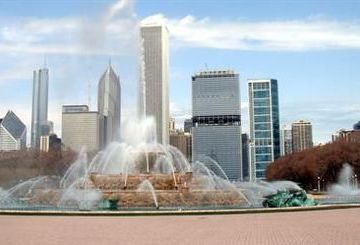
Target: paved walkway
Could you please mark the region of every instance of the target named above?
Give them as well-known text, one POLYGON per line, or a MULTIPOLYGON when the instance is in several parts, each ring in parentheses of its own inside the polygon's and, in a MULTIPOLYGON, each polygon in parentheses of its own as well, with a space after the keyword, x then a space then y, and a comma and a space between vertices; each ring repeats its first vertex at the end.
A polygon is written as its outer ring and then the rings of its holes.
POLYGON ((110 245, 115 244, 120 245, 129 244, 133 245, 150 244, 223 244, 227 245, 234 244, 274 244, 278 245, 285 244, 332 244, 341 245, 360 244, 360 209, 352 209, 298 212, 257 214, 224 215, 206 216, 168 216, 124 217, 54 216, 0 216, 0 245, 26 245, 30 244, 43 245, 110 245))

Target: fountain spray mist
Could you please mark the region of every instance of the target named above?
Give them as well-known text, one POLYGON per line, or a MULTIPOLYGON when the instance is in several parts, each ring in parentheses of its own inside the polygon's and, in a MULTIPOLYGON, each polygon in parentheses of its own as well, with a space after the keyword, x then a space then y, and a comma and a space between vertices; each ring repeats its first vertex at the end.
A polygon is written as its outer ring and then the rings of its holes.
POLYGON ((82 48, 86 51, 91 48, 100 54, 115 55, 119 53, 124 45, 127 46, 132 43, 136 29, 137 29, 138 21, 134 12, 134 7, 135 1, 121 0, 112 5, 97 18, 91 18, 87 17, 83 19, 81 27, 81 37, 80 41, 81 43, 80 48, 82 48), (127 37, 121 37, 117 35, 127 33, 127 37))
POLYGON ((329 190, 329 194, 332 196, 357 196, 360 200, 360 190, 358 187, 357 183, 357 179, 354 178, 354 173, 353 169, 349 164, 345 163, 342 168, 339 174, 338 178, 337 183, 334 184, 330 186, 329 190))
POLYGON ((114 4, 109 7, 107 12, 105 16, 106 20, 108 21, 114 18, 118 13, 122 13, 127 14, 130 16, 134 16, 134 9, 133 9, 135 2, 135 0, 119 0, 114 4))

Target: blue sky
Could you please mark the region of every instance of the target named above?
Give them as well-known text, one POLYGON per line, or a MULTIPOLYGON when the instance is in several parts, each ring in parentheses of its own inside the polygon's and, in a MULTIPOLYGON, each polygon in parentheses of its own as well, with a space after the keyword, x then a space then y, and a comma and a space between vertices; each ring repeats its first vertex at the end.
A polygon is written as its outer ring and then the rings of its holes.
POLYGON ((360 101, 358 96, 360 88, 360 1, 276 1, 154 0, 122 1, 69 0, 57 1, 34 0, 0 1, 0 114, 4 115, 9 108, 13 110, 26 122, 30 131, 32 71, 43 66, 45 56, 50 70, 49 119, 55 121, 55 129, 59 134, 61 130, 61 104, 88 103, 89 93, 92 110, 96 110, 96 89, 97 83, 111 56, 113 66, 120 76, 123 94, 123 119, 131 115, 135 108, 138 64, 136 40, 139 22, 162 22, 168 25, 170 33, 170 90, 171 112, 180 127, 184 118, 191 117, 191 74, 207 67, 216 69, 231 68, 240 73, 244 132, 248 130, 247 101, 247 79, 269 77, 278 79, 280 96, 280 115, 282 124, 288 124, 299 119, 311 120, 314 127, 314 141, 318 143, 330 140, 331 134, 341 128, 351 128, 354 123, 360 120, 360 101))

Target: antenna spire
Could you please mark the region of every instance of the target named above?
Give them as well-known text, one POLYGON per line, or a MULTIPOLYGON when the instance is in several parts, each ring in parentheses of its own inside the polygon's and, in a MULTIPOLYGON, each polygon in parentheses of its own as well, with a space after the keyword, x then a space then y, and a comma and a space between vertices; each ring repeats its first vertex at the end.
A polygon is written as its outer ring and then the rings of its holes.
POLYGON ((91 82, 92 81, 88 80, 88 103, 89 109, 91 106, 91 82))
POLYGON ((111 65, 111 56, 109 56, 109 68, 111 65))
POLYGON ((47 66, 46 54, 44 54, 44 68, 48 67, 47 66))

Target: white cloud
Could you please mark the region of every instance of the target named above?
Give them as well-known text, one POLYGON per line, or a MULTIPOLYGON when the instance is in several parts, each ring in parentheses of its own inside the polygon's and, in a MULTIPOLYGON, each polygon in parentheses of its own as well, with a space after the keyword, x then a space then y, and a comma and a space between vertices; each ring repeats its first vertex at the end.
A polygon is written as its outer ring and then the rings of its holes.
POLYGON ((129 47, 134 47, 134 40, 137 36, 137 29, 138 21, 133 11, 134 1, 125 0, 115 2, 100 18, 82 17, 40 18, 22 18, 0 19, 2 26, 0 26, 0 54, 14 54, 18 53, 41 54, 90 55, 113 55, 126 54, 133 50, 129 47))
POLYGON ((0 53, 9 54, 24 53, 33 54, 54 54, 77 55, 117 55, 126 54, 131 51, 134 44, 133 39, 135 38, 137 22, 133 19, 121 19, 110 22, 99 22, 95 20, 77 19, 54 20, 48 19, 35 19, 28 20, 26 24, 19 22, 13 23, 0 29, 0 53), (111 45, 116 42, 118 45, 111 45))
POLYGON ((8 70, 0 72, 0 85, 11 80, 16 80, 20 79, 29 78, 29 73, 31 76, 31 68, 22 68, 18 67, 20 68, 12 68, 8 70))
MULTIPOLYGON (((360 49, 360 21, 340 21, 321 19, 311 19, 261 22, 236 20, 219 21, 214 19, 208 18, 199 19, 190 15, 180 18, 169 18, 160 13, 143 19, 141 23, 163 23, 168 26, 172 39, 172 47, 197 47, 240 50, 276 50, 295 51, 333 49, 360 49)), ((130 51, 128 47, 134 45, 133 39, 137 37, 138 21, 134 12, 132 1, 120 1, 107 11, 102 18, 94 19, 75 17, 52 18, 2 19, 2 27, 0 27, 0 53, 20 53, 82 55, 108 54, 123 54, 130 51)))
POLYGON ((360 21, 338 21, 322 19, 307 19, 301 20, 279 21, 256 22, 236 20, 220 21, 208 18, 200 19, 189 15, 182 18, 168 18, 160 13, 146 18, 141 23, 152 23, 157 22, 166 24, 168 27, 173 40, 172 42, 173 46, 201 47, 222 49, 245 50, 274 50, 297 51, 312 50, 335 49, 360 49, 360 21))

